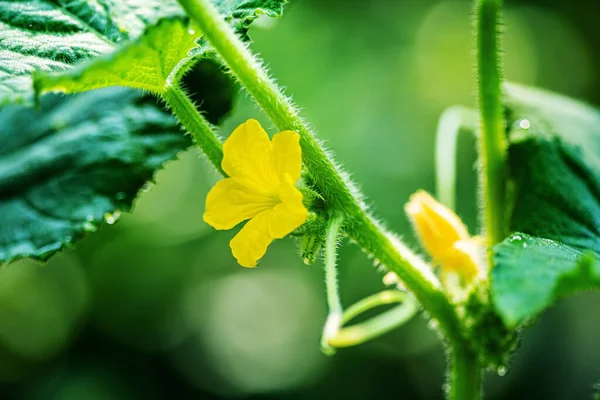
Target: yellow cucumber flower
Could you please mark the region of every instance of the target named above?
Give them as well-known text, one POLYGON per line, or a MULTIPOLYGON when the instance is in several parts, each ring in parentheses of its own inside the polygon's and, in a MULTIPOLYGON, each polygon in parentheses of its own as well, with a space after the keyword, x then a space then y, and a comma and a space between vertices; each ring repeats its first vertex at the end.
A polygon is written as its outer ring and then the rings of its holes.
POLYGON ((302 193, 294 186, 301 176, 301 149, 299 143, 299 136, 296 132, 284 131, 274 135, 272 142, 257 120, 251 119, 236 128, 225 142, 223 148, 224 155, 221 168, 229 176, 217 183, 208 194, 206 201, 206 209, 203 220, 216 229, 227 230, 246 220, 250 220, 230 242, 231 251, 239 264, 245 267, 255 267, 257 262, 266 252, 268 246, 273 240, 282 238, 293 231, 305 222, 308 212, 302 202, 302 193))
POLYGON ((423 247, 438 265, 442 268, 442 272, 450 272, 457 273, 465 278, 473 278, 478 273, 479 259, 479 246, 478 239, 470 237, 467 229, 463 222, 452 210, 438 202, 425 191, 419 190, 410 197, 409 201, 405 206, 405 210, 423 247))

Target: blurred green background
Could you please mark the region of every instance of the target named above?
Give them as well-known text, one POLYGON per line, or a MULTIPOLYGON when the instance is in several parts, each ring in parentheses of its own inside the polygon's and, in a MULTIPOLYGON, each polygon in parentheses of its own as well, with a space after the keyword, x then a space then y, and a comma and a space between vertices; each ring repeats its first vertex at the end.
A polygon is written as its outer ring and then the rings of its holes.
MULTIPOLYGON (((257 269, 247 271, 236 264, 227 245, 234 232, 216 232, 202 222, 205 195, 218 178, 194 148, 157 174, 157 182, 142 193, 132 214, 123 215, 119 224, 110 225, 52 259, 45 267, 25 259, 0 269, 0 398, 36 400, 125 399, 441 399, 444 368, 443 348, 422 317, 368 344, 326 357, 319 352, 320 329, 326 314, 322 265, 303 266, 292 239, 276 241, 257 269)), ((365 191, 377 215, 418 249, 403 213, 403 203, 418 187, 433 191, 433 140, 438 117, 445 108, 457 104, 474 106, 474 75, 469 1, 399 0, 292 0, 282 21, 260 20, 251 32, 254 45, 280 83, 285 86, 326 144, 365 191)), ((506 0, 505 75, 509 80, 540 86, 600 104, 600 35, 598 29, 598 1, 506 0)), ((590 399, 600 376, 600 332, 599 294, 586 293, 558 304, 523 334, 523 340, 506 376, 490 373, 486 382, 488 399, 590 399)), ((382 289, 381 275, 357 249, 349 245, 341 249, 341 290, 345 305, 382 289)), ((461 142, 458 212, 476 231, 476 214, 473 140, 461 142)), ((268 129, 272 126, 243 94, 222 128, 224 135, 249 117, 259 118, 268 129)))

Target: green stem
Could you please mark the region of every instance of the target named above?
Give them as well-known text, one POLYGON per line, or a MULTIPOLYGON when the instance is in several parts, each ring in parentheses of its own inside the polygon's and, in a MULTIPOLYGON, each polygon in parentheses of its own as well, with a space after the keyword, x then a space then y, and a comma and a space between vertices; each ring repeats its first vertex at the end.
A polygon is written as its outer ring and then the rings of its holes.
POLYGON ((336 351, 329 345, 329 340, 337 334, 341 326, 342 322, 343 310, 340 298, 338 281, 337 276, 337 249, 343 218, 342 216, 334 216, 329 222, 325 246, 325 275, 327 298, 329 313, 323 331, 321 342, 321 347, 323 352, 328 355, 332 355, 336 351))
POLYGON ((195 142, 213 165, 222 175, 227 176, 222 169, 221 164, 223 157, 222 141, 216 134, 210 124, 198 111, 194 104, 180 88, 176 86, 168 86, 162 94, 163 98, 166 102, 185 129, 191 134, 195 142))
POLYGON ((261 64, 219 14, 209 0, 178 0, 189 16, 200 26, 205 37, 214 47, 233 73, 280 130, 291 130, 299 133, 303 159, 304 164, 311 173, 317 187, 328 203, 338 209, 355 205, 354 193, 335 165, 325 153, 307 125, 300 117, 297 110, 263 69, 261 64), (322 189, 333 189, 332 193, 322 189))
POLYGON ((482 383, 482 370, 476 355, 468 349, 457 346, 451 352, 450 356, 449 373, 449 389, 447 395, 447 400, 480 400, 482 397, 481 387, 482 383))
POLYGON ((506 173, 507 143, 501 93, 501 67, 499 35, 499 25, 502 0, 477 0, 476 16, 477 24, 477 49, 479 88, 479 100, 482 129, 480 140, 481 173, 480 178, 483 191, 485 230, 489 248, 504 239, 506 235, 505 226, 505 213, 504 206, 506 199, 505 187, 506 173))
POLYGON ((199 26, 207 39, 214 47, 236 77, 280 130, 293 130, 299 134, 303 153, 303 162, 309 173, 315 187, 324 198, 329 207, 342 213, 346 218, 345 226, 347 234, 364 250, 389 269, 395 272, 415 295, 421 304, 438 323, 439 328, 449 341, 462 341, 459 320, 454 309, 440 288, 440 283, 431 271, 430 267, 399 241, 383 230, 365 210, 365 206, 359 193, 340 171, 313 135, 307 124, 300 118, 296 109, 237 36, 229 25, 223 20, 209 0, 178 0, 186 12, 199 26))

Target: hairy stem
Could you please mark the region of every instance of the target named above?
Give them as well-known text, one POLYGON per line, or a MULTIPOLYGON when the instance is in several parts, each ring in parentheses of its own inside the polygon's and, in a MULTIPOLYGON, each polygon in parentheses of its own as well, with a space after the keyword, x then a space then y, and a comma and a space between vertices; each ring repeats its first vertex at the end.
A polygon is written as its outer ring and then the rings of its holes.
POLYGON ((449 386, 447 395, 447 399, 452 400, 480 400, 482 397, 481 387, 482 383, 482 370, 476 355, 468 349, 457 346, 450 351, 450 359, 448 381, 449 386))
POLYGON ((413 292, 421 304, 438 323, 440 330, 449 341, 462 341, 462 337, 458 318, 454 309, 441 289, 439 282, 425 263, 404 245, 385 232, 366 211, 359 193, 341 173, 330 157, 321 146, 306 123, 300 117, 296 109, 237 36, 230 26, 223 20, 209 0, 178 0, 186 12, 200 27, 208 40, 229 67, 232 73, 248 91, 279 129, 296 131, 300 136, 300 141, 303 152, 303 161, 312 179, 314 185, 330 208, 345 215, 345 225, 347 234, 364 250, 389 269, 395 272, 413 292))
POLYGON ((483 192, 484 216, 485 231, 489 248, 506 238, 504 205, 506 200, 505 185, 506 176, 507 140, 505 134, 505 125, 501 94, 501 67, 499 35, 501 0, 477 0, 476 7, 477 56, 479 84, 479 100, 482 130, 479 142, 480 144, 479 154, 481 161, 481 170, 480 181, 483 192))
POLYGON ((195 141, 207 158, 222 175, 226 175, 222 169, 221 164, 223 157, 223 153, 222 142, 213 129, 210 124, 198 111, 193 103, 183 91, 178 86, 169 86, 161 95, 185 129, 191 134, 195 141))
POLYGON ((331 355, 336 351, 329 345, 329 340, 337 334, 341 326, 342 322, 343 310, 340 298, 338 281, 337 276, 337 249, 340 232, 343 220, 343 216, 334 216, 329 222, 325 246, 325 275, 328 309, 329 307, 329 313, 323 331, 321 343, 322 351, 326 354, 331 355))
POLYGON ((398 275, 432 317, 438 321, 438 326, 446 338, 451 341, 463 341, 456 312, 441 289, 439 282, 425 263, 404 245, 385 232, 366 211, 360 195, 350 182, 345 178, 314 136, 307 124, 300 118, 296 109, 266 72, 261 65, 222 18, 209 0, 178 0, 186 12, 199 26, 208 40, 229 67, 232 73, 248 91, 280 130, 293 130, 299 134, 303 153, 303 161, 313 181, 314 185, 330 208, 342 213, 345 217, 346 232, 356 243, 379 262, 398 275))

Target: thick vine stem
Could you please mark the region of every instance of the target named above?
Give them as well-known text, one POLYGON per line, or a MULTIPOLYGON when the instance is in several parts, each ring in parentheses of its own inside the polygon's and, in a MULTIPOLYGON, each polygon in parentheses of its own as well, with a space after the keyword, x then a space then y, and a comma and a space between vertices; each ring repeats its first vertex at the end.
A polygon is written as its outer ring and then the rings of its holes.
POLYGON ((316 188, 324 198, 330 208, 342 213, 345 218, 346 233, 362 248, 379 262, 397 274, 416 296, 422 306, 437 323, 442 334, 451 342, 464 340, 461 334, 459 320, 454 308, 441 290, 439 282, 424 262, 405 246, 386 232, 382 228, 367 212, 358 192, 339 170, 330 157, 313 135, 309 127, 299 116, 296 109, 237 36, 233 30, 224 20, 209 0, 178 0, 186 12, 200 27, 206 38, 229 67, 232 73, 248 91, 279 129, 299 132, 303 155, 303 160, 316 188))
POLYGON ((482 131, 479 141, 480 145, 479 154, 481 161, 480 186, 483 191, 485 233, 487 238, 489 248, 503 240, 506 236, 505 227, 505 213, 504 206, 506 199, 505 185, 506 179, 506 162, 508 145, 505 133, 505 125, 501 95, 501 68, 499 36, 500 16, 502 0, 476 0, 477 59, 479 83, 479 101, 482 131))
POLYGON ((223 157, 222 141, 216 134, 207 120, 198 111, 193 103, 183 91, 178 86, 168 86, 161 95, 180 122, 192 136, 197 144, 210 162, 222 175, 226 175, 222 169, 221 164, 223 157))
POLYGON ((449 358, 448 388, 447 397, 448 400, 482 400, 482 369, 480 365, 476 354, 469 349, 460 346, 456 346, 450 351, 449 358))

